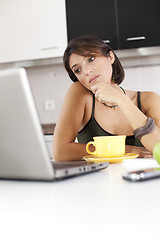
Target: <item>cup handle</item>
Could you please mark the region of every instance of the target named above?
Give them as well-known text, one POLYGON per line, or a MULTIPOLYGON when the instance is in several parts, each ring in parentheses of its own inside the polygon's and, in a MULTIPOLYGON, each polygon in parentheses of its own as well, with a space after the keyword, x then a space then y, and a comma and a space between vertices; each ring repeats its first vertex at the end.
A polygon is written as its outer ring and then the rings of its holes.
POLYGON ((92 145, 95 147, 95 142, 93 141, 91 141, 87 143, 86 148, 87 153, 92 154, 96 154, 96 150, 93 152, 92 153, 89 149, 89 146, 92 145))

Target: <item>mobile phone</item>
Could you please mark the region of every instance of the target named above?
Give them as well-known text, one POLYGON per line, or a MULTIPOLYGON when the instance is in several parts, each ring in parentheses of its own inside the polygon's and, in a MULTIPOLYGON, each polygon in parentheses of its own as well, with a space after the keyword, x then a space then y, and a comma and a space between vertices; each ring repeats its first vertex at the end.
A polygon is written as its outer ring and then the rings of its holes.
POLYGON ((160 177, 160 168, 149 168, 147 169, 140 170, 136 171, 133 171, 125 173, 122 175, 123 179, 128 180, 134 182, 142 181, 151 179, 160 177))

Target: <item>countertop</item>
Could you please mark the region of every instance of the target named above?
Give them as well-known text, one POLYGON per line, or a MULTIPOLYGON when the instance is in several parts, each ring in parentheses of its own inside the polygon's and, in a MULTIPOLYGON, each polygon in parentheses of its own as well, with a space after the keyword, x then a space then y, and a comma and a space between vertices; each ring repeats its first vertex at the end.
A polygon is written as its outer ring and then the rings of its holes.
POLYGON ((41 124, 43 131, 44 134, 47 135, 53 135, 54 134, 54 130, 56 125, 55 123, 51 124, 41 124))
POLYGON ((143 167, 157 166, 155 159, 130 159, 125 160, 121 163, 110 164, 107 169, 97 172, 56 182, 42 182, 22 181, 0 180, 0 212, 1 240, 8 240, 12 239, 21 240, 50 240, 48 239, 67 240, 107 239, 116 240, 138 240, 142 239, 149 240, 160 240, 159 224, 160 214, 160 192, 159 194, 160 179, 156 179, 148 181, 136 183, 132 183, 122 179, 122 173, 129 170, 137 169, 143 167))

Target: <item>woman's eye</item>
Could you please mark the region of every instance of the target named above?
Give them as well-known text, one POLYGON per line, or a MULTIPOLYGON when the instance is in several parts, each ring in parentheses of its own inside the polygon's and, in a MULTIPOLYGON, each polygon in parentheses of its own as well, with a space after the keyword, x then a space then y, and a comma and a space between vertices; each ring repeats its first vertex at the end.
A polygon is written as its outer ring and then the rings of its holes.
POLYGON ((77 74, 80 72, 80 68, 77 68, 77 70, 76 68, 74 72, 77 74))
POLYGON ((95 60, 95 57, 90 57, 88 61, 91 62, 95 60))

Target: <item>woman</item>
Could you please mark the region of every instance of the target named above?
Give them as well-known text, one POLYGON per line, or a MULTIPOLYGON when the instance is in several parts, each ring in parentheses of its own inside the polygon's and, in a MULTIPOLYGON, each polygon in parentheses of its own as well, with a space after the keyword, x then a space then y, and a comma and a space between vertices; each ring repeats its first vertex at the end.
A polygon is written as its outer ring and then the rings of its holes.
POLYGON ((92 140, 93 136, 106 135, 126 135, 126 145, 139 146, 138 149, 143 145, 148 151, 152 152, 154 145, 158 142, 160 142, 160 111, 157 111, 157 106, 160 106, 160 98, 156 93, 150 92, 140 92, 125 90, 119 86, 122 82, 124 78, 124 71, 118 58, 111 48, 98 38, 93 36, 82 36, 72 40, 66 49, 63 57, 64 65, 72 81, 74 82, 69 89, 64 100, 64 103, 54 132, 53 151, 54 159, 58 161, 81 160, 83 156, 87 155, 86 148, 86 143, 92 140), (78 144, 75 140, 77 136, 78 144))

